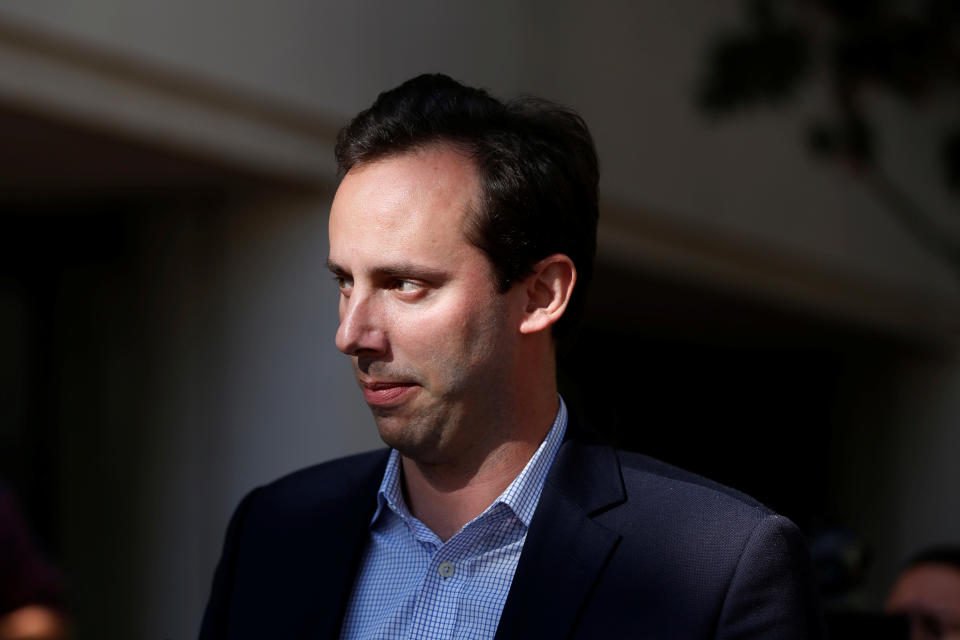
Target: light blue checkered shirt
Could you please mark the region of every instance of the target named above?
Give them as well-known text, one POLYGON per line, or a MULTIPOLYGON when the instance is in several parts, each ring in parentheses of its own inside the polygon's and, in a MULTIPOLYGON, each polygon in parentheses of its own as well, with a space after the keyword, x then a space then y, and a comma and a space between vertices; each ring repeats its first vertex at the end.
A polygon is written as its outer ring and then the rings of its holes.
POLYGON ((342 640, 395 639, 474 639, 493 638, 509 591, 530 523, 550 467, 563 439, 567 424, 567 410, 561 398, 558 414, 547 436, 522 471, 492 504, 445 543, 409 512, 402 494, 400 478, 401 466, 397 450, 391 453, 378 494, 378 506, 370 525, 370 539, 365 549, 347 608, 340 636, 342 640))

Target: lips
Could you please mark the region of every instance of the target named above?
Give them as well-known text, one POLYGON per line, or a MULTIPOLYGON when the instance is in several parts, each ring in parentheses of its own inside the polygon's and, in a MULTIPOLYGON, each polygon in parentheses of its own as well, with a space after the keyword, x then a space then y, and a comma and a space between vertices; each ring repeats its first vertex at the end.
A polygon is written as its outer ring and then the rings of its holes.
POLYGON ((361 382, 363 393, 365 400, 369 405, 380 406, 392 406, 398 404, 404 400, 406 396, 410 394, 416 386, 414 383, 402 382, 361 382))

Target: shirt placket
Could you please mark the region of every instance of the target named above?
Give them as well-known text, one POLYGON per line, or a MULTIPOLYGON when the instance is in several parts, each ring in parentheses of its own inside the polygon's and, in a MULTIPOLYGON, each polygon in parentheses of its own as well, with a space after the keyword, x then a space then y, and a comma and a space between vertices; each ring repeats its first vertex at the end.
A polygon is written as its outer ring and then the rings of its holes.
POLYGON ((464 569, 464 560, 461 556, 459 545, 446 544, 440 547, 433 556, 424 575, 411 626, 411 638, 423 639, 434 638, 449 640, 455 637, 460 597, 466 577, 464 569))

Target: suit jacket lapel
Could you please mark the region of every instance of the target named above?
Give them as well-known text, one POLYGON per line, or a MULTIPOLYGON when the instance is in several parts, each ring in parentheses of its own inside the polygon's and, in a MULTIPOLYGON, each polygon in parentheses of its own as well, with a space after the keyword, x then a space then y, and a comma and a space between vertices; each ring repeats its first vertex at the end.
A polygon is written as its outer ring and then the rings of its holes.
POLYGON ((568 637, 590 592, 620 540, 620 535, 593 521, 592 516, 623 502, 626 496, 616 454, 610 446, 584 443, 578 440, 575 425, 568 426, 568 436, 557 455, 541 495, 497 630, 496 639, 543 637, 548 638, 568 637))
POLYGON ((382 458, 377 458, 374 468, 351 480, 348 488, 340 495, 337 508, 334 512, 325 510, 323 520, 317 523, 315 548, 322 551, 323 566, 316 566, 313 574, 319 582, 314 598, 316 603, 312 637, 336 640, 339 636, 341 626, 361 558, 369 535, 369 526, 376 504, 375 498, 381 482, 389 450, 385 450, 382 458))

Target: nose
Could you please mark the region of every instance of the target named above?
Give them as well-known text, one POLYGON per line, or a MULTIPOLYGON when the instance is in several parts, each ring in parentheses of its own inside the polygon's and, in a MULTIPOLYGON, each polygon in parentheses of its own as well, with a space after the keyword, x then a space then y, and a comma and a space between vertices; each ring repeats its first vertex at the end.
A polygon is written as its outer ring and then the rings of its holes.
POLYGON ((355 289, 350 297, 340 297, 340 322, 335 339, 336 346, 342 352, 348 355, 380 355, 387 351, 387 340, 383 325, 383 320, 374 298, 363 294, 355 289))

